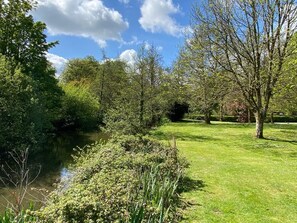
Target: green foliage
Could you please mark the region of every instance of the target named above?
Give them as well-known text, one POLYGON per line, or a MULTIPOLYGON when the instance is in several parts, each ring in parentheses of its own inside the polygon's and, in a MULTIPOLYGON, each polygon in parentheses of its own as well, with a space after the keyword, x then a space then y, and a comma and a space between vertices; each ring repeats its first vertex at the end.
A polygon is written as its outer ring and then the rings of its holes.
POLYGON ((147 222, 167 222, 167 219, 173 219, 176 217, 176 213, 171 213, 172 206, 174 202, 178 202, 176 198, 174 199, 176 191, 178 187, 179 183, 179 176, 174 182, 170 177, 166 176, 160 179, 158 166, 143 174, 142 179, 142 184, 143 188, 141 194, 141 200, 132 206, 131 211, 129 222, 134 223, 141 222, 145 219, 147 219, 147 222))
MULTIPOLYGON (((31 144, 32 141, 41 141, 41 135, 53 129, 52 123, 56 120, 60 110, 60 98, 62 94, 62 90, 58 87, 54 69, 49 64, 45 56, 47 51, 57 43, 47 43, 45 33, 46 26, 43 22, 34 21, 33 17, 29 12, 35 8, 35 1, 27 0, 9 0, 7 1, 0 1, 0 54, 4 55, 6 59, 9 63, 9 67, 6 67, 6 73, 7 79, 19 79, 18 75, 14 75, 20 71, 23 75, 23 79, 27 79, 31 82, 27 84, 31 92, 31 96, 25 93, 23 97, 31 97, 31 101, 24 98, 24 103, 18 107, 20 109, 12 112, 13 116, 17 115, 27 119, 28 131, 30 135, 31 128, 39 130, 39 137, 33 137, 25 144, 31 144), (34 103, 34 108, 30 111, 26 108, 34 103), (29 103, 26 106, 25 102, 29 103)), ((21 136, 10 131, 6 134, 11 134, 11 138, 15 138, 12 142, 17 141, 21 136)), ((24 120, 12 120, 12 126, 19 125, 23 125, 24 120)), ((20 83, 15 82, 15 88, 12 92, 20 91, 24 86, 16 86, 20 83)), ((13 99, 5 98, 11 101, 7 103, 13 103, 13 99)))
POLYGON ((65 69, 60 78, 62 83, 68 83, 74 81, 83 83, 88 86, 90 90, 98 99, 101 106, 100 107, 101 111, 105 114, 107 109, 113 105, 115 100, 121 93, 124 89, 128 83, 128 79, 127 74, 125 70, 125 64, 120 61, 114 61, 106 59, 103 63, 99 62, 92 57, 87 57, 83 59, 76 59, 70 60, 67 64, 65 69))
MULTIPOLYGON (((79 103, 83 103, 87 106, 92 107, 93 114, 97 107, 97 121, 89 121, 89 124, 83 125, 79 124, 78 117, 84 117, 84 119, 91 119, 88 114, 83 114, 83 112, 77 113, 74 108, 67 108, 69 103, 73 105, 74 104, 74 97, 69 97, 69 92, 64 98, 63 108, 64 112, 63 117, 68 124, 74 124, 80 127, 88 125, 92 123, 96 125, 105 117, 106 119, 106 124, 113 129, 120 130, 125 133, 128 131, 131 132, 131 125, 133 125, 133 121, 132 117, 128 115, 122 116, 120 112, 125 112, 125 114, 132 109, 124 107, 128 104, 123 104, 118 102, 125 96, 122 95, 127 95, 127 89, 129 85, 128 75, 125 69, 126 67, 125 63, 118 61, 113 61, 105 58, 103 63, 96 60, 92 57, 85 57, 87 58, 70 60, 61 76, 61 81, 66 87, 70 82, 77 83, 74 85, 81 85, 79 89, 87 88, 88 94, 91 94, 93 98, 96 98, 96 103, 93 99, 92 102, 88 100, 88 97, 80 97, 79 103), (128 121, 124 121, 130 118, 132 119, 128 121), (97 106, 99 101, 100 107, 97 106), (94 102, 94 106, 90 105, 94 102)), ((72 92, 71 94, 80 94, 77 87, 77 93, 72 92)), ((74 88, 72 83, 70 88, 74 88)), ((77 109, 81 110, 78 105, 77 109)))
POLYGON ((87 57, 83 59, 73 59, 68 61, 64 70, 60 77, 62 83, 67 83, 73 81, 84 81, 89 80, 90 82, 95 79, 98 73, 100 65, 97 60, 93 57, 87 57))
POLYGON ((100 106, 98 100, 90 91, 88 85, 78 82, 70 82, 62 86, 65 93, 62 99, 62 117, 65 126, 71 126, 78 127, 84 129, 91 129, 97 127, 99 120, 99 110, 100 106))
MULTIPOLYGON (((190 113, 186 115, 185 118, 188 119, 201 121, 204 120, 204 115, 202 114, 192 113, 190 113)), ((227 116, 225 115, 222 121, 229 122, 238 122, 238 117, 236 116, 227 116)), ((220 121, 220 117, 217 115, 212 115, 210 119, 212 121, 220 121)))
POLYGON ((113 133, 128 134, 145 134, 150 127, 155 126, 160 123, 161 117, 165 114, 169 104, 167 99, 170 90, 168 84, 168 80, 161 66, 161 59, 155 47, 153 47, 149 49, 141 49, 137 58, 137 62, 134 67, 129 67, 124 62, 117 60, 113 61, 104 56, 103 62, 96 61, 93 57, 89 57, 82 59, 75 59, 69 61, 61 77, 61 82, 65 84, 74 81, 81 83, 90 90, 91 93, 97 97, 100 104, 100 115, 103 119, 106 130, 113 133))
POLYGON ((297 114, 297 75, 296 71, 297 65, 297 52, 296 48, 297 40, 297 35, 295 34, 291 40, 289 46, 290 50, 292 51, 290 55, 286 60, 284 66, 284 70, 282 74, 281 78, 276 86, 271 102, 270 112, 283 112, 289 115, 297 114))
POLYGON ((41 136, 42 124, 38 118, 41 113, 38 103, 39 103, 38 98, 33 89, 34 82, 31 78, 25 75, 19 70, 15 70, 13 74, 10 73, 10 63, 6 61, 4 57, 0 55, 0 143, 1 147, 0 151, 16 149, 23 149, 27 147, 31 147, 35 145, 37 141, 39 141, 41 136))
POLYGON ((46 29, 46 25, 40 21, 35 22, 32 15, 29 13, 34 9, 36 1, 32 0, 10 0, 6 1, 0 0, 0 53, 6 56, 8 60, 12 63, 14 68, 21 64, 23 70, 28 75, 40 75, 40 73, 35 71, 39 67, 40 63, 45 61, 45 53, 57 43, 47 43, 44 31, 46 29))
POLYGON ((20 213, 16 214, 16 213, 9 209, 8 209, 3 213, 5 214, 0 214, 0 223, 34 223, 38 222, 36 218, 30 214, 30 211, 34 210, 33 209, 33 205, 31 205, 30 209, 25 211, 26 210, 22 210, 20 213))
POLYGON ((176 222, 178 218, 177 208, 178 202, 177 186, 182 173, 183 165, 179 160, 177 156, 177 152, 175 148, 166 147, 157 142, 146 139, 136 138, 132 137, 119 137, 111 139, 106 145, 101 143, 92 145, 87 152, 81 152, 76 158, 76 164, 73 166, 74 170, 74 176, 69 180, 60 185, 60 189, 52 193, 46 206, 39 211, 33 213, 34 216, 38 217, 40 222, 81 222, 132 222, 136 223, 145 222, 176 222))
MULTIPOLYGON (((274 115, 273 117, 273 121, 276 122, 281 122, 285 123, 288 122, 286 123, 293 122, 297 122, 297 117, 295 116, 284 116, 274 115)), ((267 117, 265 121, 268 122, 270 122, 271 121, 269 117, 267 117)))
MULTIPOLYGON (((222 71, 216 62, 211 62, 211 44, 203 33, 197 32, 192 35, 185 44, 184 48, 181 52, 175 68, 176 69, 175 73, 181 72, 185 77, 186 82, 188 86, 186 89, 190 97, 186 102, 190 104, 190 110, 194 112, 199 112, 204 114, 205 123, 210 124, 211 113, 218 107, 219 103, 225 96, 229 87, 228 81, 221 75, 222 71)), ((193 30, 197 30, 197 28, 193 30)))
MULTIPOLYGON (((295 116, 286 116, 274 115, 273 118, 274 122, 284 122, 282 123, 289 122, 297 122, 297 117, 295 116)), ((190 113, 185 116, 186 119, 197 120, 203 120, 204 118, 202 114, 190 113)), ((225 115, 222 120, 222 121, 227 122, 238 122, 240 121, 238 116, 227 116, 225 115)), ((212 115, 211 120, 212 121, 220 121, 220 117, 217 115, 212 115)), ((271 122, 270 117, 266 117, 265 122, 267 123, 271 122)), ((255 122, 255 118, 253 117, 251 117, 251 122, 255 122)))
POLYGON ((130 135, 143 134, 147 133, 147 129, 143 127, 139 121, 139 112, 137 102, 136 104, 134 99, 128 94, 126 97, 122 96, 122 98, 116 100, 114 106, 109 109, 108 109, 103 121, 105 123, 104 130, 109 133, 114 134, 130 135))
POLYGON ((124 134, 145 134, 151 127, 156 126, 161 122, 161 118, 165 115, 169 106, 168 96, 170 89, 168 85, 168 79, 161 65, 161 58, 154 46, 146 50, 143 46, 139 51, 136 62, 133 66, 127 68, 128 74, 127 72, 128 84, 122 90, 114 102, 113 105, 108 108, 104 122, 108 131, 114 133, 118 132, 124 134))
POLYGON ((104 62, 100 64, 100 68, 98 74, 91 87, 93 92, 96 94, 99 99, 100 104, 103 115, 106 114, 107 110, 115 105, 115 101, 126 91, 127 87, 130 83, 126 70, 126 64, 120 61, 113 61, 105 58, 104 62))

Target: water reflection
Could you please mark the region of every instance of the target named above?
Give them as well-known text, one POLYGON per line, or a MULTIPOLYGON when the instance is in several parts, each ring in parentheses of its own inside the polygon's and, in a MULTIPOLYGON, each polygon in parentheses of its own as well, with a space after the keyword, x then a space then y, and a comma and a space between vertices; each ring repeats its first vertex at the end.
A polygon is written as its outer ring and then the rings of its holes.
MULTIPOLYGON (((75 153, 74 148, 81 147, 81 148, 88 144, 90 144, 100 140, 107 140, 108 136, 102 133, 94 132, 87 133, 67 132, 63 132, 56 136, 49 139, 46 145, 39 151, 33 154, 29 154, 29 158, 28 163, 32 176, 36 175, 39 171, 38 177, 30 187, 28 191, 29 192, 25 200, 24 204, 27 205, 31 202, 37 203, 44 200, 46 193, 55 189, 55 184, 60 182, 62 180, 67 180, 67 178, 71 177, 71 173, 68 168, 73 161, 72 155, 75 153)), ((8 202, 14 202, 14 193, 17 191, 13 188, 5 187, 1 186, 0 189, 0 212, 3 212, 8 202)))

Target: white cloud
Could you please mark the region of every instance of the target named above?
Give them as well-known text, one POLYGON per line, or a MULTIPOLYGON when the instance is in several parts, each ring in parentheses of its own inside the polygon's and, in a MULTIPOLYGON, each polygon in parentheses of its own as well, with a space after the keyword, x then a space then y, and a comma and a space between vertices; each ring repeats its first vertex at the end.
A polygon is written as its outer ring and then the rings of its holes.
POLYGON ((180 36, 182 33, 183 27, 176 22, 171 16, 173 14, 181 13, 179 7, 174 5, 172 1, 173 0, 144 0, 143 4, 141 7, 141 13, 142 15, 139 21, 142 27, 145 31, 149 31, 153 33, 160 32, 164 32, 171 35, 176 36, 180 36))
POLYGON ((120 3, 129 4, 130 0, 119 0, 120 3))
POLYGON ((129 65, 132 69, 133 68, 137 61, 138 57, 137 52, 133 49, 128 49, 130 50, 125 50, 124 53, 123 51, 119 57, 120 60, 126 62, 128 66, 129 65))
POLYGON ((122 41, 120 47, 120 48, 124 45, 139 45, 143 43, 142 41, 138 40, 139 39, 135 36, 132 36, 132 40, 130 41, 122 41))
POLYGON ((162 51, 163 49, 163 47, 162 46, 158 46, 157 49, 158 51, 162 51))
POLYGON ((46 56, 49 62, 51 62, 54 67, 56 70, 56 75, 59 76, 62 72, 64 70, 65 66, 68 61, 68 60, 64 58, 54 54, 48 53, 47 52, 46 56))
POLYGON ((146 50, 150 50, 152 46, 151 44, 150 44, 146 41, 144 44, 145 51, 146 50))
POLYGON ((118 11, 106 7, 101 0, 38 0, 38 7, 33 13, 34 17, 46 23, 50 35, 67 35, 80 36, 90 38, 97 42, 102 47, 106 46, 106 41, 109 40, 122 41, 121 33, 129 27, 129 23, 123 19, 122 15, 118 11))
POLYGON ((145 50, 149 50, 153 47, 158 51, 159 51, 159 52, 163 50, 163 47, 161 46, 154 46, 155 45, 148 43, 150 42, 145 41, 144 44, 144 48, 145 50))

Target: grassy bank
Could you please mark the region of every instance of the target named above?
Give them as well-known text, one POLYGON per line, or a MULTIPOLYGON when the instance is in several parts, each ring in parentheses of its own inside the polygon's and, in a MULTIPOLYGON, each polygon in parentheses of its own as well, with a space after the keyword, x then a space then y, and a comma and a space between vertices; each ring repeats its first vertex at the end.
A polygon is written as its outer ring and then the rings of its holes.
POLYGON ((254 125, 216 123, 209 126, 203 124, 182 122, 184 123, 171 123, 161 127, 152 133, 155 138, 166 141, 174 136, 177 140, 177 146, 190 163, 190 167, 187 171, 187 175, 190 179, 187 191, 183 193, 184 199, 189 203, 189 207, 184 211, 184 222, 240 222, 247 223, 296 222, 297 216, 297 125, 265 125, 265 132, 266 140, 258 140, 253 137, 254 131, 254 125))

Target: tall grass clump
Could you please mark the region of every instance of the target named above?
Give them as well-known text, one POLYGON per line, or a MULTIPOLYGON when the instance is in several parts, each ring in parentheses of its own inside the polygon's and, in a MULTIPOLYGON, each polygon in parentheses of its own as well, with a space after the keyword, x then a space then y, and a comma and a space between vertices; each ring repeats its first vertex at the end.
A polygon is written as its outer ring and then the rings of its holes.
POLYGON ((76 163, 73 167, 74 172, 74 176, 66 182, 60 185, 59 189, 51 194, 45 206, 38 211, 32 212, 33 216, 37 217, 39 222, 55 223, 82 222, 118 222, 125 223, 156 222, 160 223, 171 222, 176 222, 178 219, 178 211, 179 197, 177 191, 178 185, 183 172, 184 164, 178 157, 177 149, 159 143, 145 138, 140 138, 129 136, 112 138, 107 144, 98 143, 93 145, 89 150, 80 152, 80 155, 75 158, 76 163))
POLYGON ((0 214, 0 223, 33 223, 38 222, 37 218, 35 216, 31 215, 30 210, 31 212, 34 208, 34 206, 32 204, 28 210, 23 209, 18 213, 16 213, 13 209, 9 209, 9 208, 2 214, 0 214))

